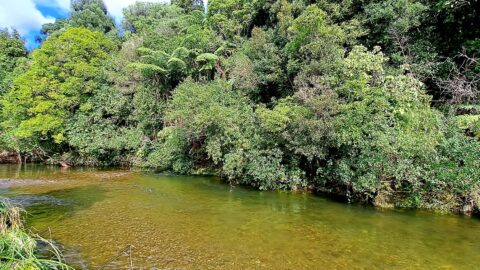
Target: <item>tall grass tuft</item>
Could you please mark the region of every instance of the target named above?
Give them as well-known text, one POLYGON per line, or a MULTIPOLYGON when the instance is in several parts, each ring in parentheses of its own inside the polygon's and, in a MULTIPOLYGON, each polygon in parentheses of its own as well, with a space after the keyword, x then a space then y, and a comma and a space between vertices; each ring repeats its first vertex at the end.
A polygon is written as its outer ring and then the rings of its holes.
POLYGON ((22 214, 24 210, 11 204, 10 201, 4 198, 0 198, 0 270, 5 270, 9 269, 16 270, 68 270, 73 269, 64 263, 60 251, 49 241, 37 235, 26 232, 23 225, 22 214), (44 243, 48 248, 50 256, 46 258, 38 255, 38 243, 44 243))
POLYGON ((18 207, 13 206, 10 202, 10 201, 4 198, 0 198, 0 231, 2 231, 8 229, 21 229, 23 224, 22 220, 21 219, 21 215, 22 209, 18 207))

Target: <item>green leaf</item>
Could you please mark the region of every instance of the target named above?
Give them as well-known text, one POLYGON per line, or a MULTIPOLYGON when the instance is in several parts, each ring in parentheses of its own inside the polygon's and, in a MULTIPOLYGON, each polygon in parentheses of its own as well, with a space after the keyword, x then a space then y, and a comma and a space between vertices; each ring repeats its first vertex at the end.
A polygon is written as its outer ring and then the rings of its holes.
POLYGON ((128 65, 128 68, 134 69, 139 71, 141 72, 143 76, 149 77, 167 73, 167 70, 164 69, 158 66, 152 64, 136 63, 132 63, 128 65))

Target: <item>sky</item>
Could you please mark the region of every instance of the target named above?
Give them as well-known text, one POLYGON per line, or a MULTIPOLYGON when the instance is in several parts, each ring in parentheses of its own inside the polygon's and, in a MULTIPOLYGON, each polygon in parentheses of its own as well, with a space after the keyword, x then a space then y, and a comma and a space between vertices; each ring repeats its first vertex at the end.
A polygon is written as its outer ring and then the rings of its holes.
MULTIPOLYGON (((37 48, 39 44, 35 43, 35 37, 39 35, 42 24, 54 22, 56 18, 64 18, 68 16, 70 4, 70 0, 0 0, 0 28, 14 28, 18 30, 20 34, 26 41, 26 47, 29 49, 37 48)), ((139 0, 104 0, 105 3, 110 14, 114 17, 117 22, 121 21, 123 8, 124 8, 138 1, 139 0)), ((169 2, 169 0, 141 0, 145 2, 169 2)))

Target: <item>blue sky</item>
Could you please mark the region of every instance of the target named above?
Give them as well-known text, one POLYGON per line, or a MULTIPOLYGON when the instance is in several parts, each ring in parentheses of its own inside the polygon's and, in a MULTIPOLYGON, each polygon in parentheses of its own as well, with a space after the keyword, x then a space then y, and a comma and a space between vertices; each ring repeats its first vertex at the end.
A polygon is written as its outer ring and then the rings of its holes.
MULTIPOLYGON (((48 18, 64 18, 68 16, 68 10, 60 6, 56 6, 46 5, 43 3, 37 3, 36 6, 37 10, 43 15, 48 18)), ((28 49, 32 49, 37 47, 39 44, 35 42, 35 37, 39 35, 39 30, 40 29, 36 28, 35 29, 31 29, 24 37, 26 40, 26 45, 28 49)))
MULTIPOLYGON (((53 22, 57 18, 63 18, 68 16, 70 4, 70 0, 0 0, 0 28, 16 28, 26 41, 26 48, 31 49, 38 47, 38 45, 35 41, 35 37, 39 35, 40 33, 41 26, 46 23, 53 22)), ((115 17, 116 21, 120 21, 122 16, 122 9, 136 2, 138 0, 104 0, 105 3, 110 14, 115 17)), ((169 2, 169 0, 143 0, 141 1, 154 2, 169 2)))

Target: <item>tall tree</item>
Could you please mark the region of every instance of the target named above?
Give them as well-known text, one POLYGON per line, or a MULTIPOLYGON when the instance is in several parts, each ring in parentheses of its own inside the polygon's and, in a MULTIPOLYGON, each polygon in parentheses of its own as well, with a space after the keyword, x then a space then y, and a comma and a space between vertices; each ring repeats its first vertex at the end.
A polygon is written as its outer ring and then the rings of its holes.
POLYGON ((80 27, 84 27, 105 33, 108 33, 115 29, 114 19, 109 15, 105 3, 101 0, 73 0, 71 4, 71 16, 69 24, 72 26, 80 27))
POLYGON ((0 93, 6 91, 8 87, 9 81, 11 81, 11 74, 17 65, 19 58, 27 56, 27 52, 24 46, 24 42, 21 38, 18 32, 14 29, 11 33, 8 29, 0 29, 0 93))
POLYGON ((45 37, 55 32, 70 26, 88 28, 95 31, 99 31, 105 33, 111 33, 116 29, 113 17, 109 16, 105 3, 101 0, 72 0, 70 10, 70 16, 67 18, 56 19, 54 23, 49 23, 42 26, 41 32, 45 37))
POLYGON ((32 147, 45 150, 42 146, 51 145, 58 145, 65 142, 65 122, 78 110, 83 110, 91 105, 87 102, 94 93, 102 90, 102 67, 105 61, 116 48, 113 42, 103 34, 83 28, 69 28, 60 35, 47 39, 41 47, 33 53, 30 66, 25 73, 14 80, 14 88, 6 94, 2 102, 2 113, 5 119, 1 125, 10 136, 20 140, 29 140, 32 147))

